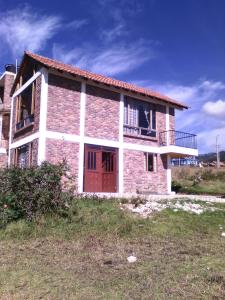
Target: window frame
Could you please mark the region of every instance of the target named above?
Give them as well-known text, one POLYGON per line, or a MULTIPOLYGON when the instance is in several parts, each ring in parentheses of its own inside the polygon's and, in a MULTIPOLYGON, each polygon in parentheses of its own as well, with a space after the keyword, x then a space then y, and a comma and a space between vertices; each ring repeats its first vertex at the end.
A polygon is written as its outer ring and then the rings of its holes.
POLYGON ((155 104, 151 102, 147 102, 140 100, 128 97, 125 97, 124 102, 124 106, 123 115, 124 119, 123 124, 123 133, 125 134, 139 136, 152 138, 156 138, 157 136, 157 115, 156 104, 155 104), (141 127, 140 124, 140 109, 141 105, 143 108, 144 106, 148 106, 149 114, 148 120, 147 122, 149 123, 149 127, 141 127), (131 132, 133 128, 133 133, 126 132, 126 130, 124 130, 126 127, 132 129, 130 130, 131 132), (143 135, 142 130, 147 130, 151 133, 149 134, 144 134, 143 135), (132 120, 135 120, 135 125, 132 124, 132 120), (151 135, 153 132, 153 136, 151 135))
POLYGON ((14 149, 14 158, 13 165, 17 167, 24 168, 28 168, 32 166, 32 162, 33 154, 32 156, 33 146, 33 142, 32 142, 22 145, 21 146, 14 149), (19 151, 22 147, 26 147, 27 146, 28 148, 28 165, 24 166, 19 166, 19 151))
POLYGON ((27 86, 16 98, 16 114, 15 118, 16 120, 15 127, 15 131, 18 131, 31 125, 34 121, 34 116, 36 101, 36 89, 37 83, 35 79, 31 84, 27 86), (31 106, 30 113, 27 117, 27 118, 22 119, 21 116, 22 98, 22 94, 26 89, 30 88, 30 85, 32 86, 31 89, 31 106), (20 124, 18 123, 23 123, 23 127, 22 125, 20 129, 17 129, 17 124, 20 124), (31 119, 30 124, 28 121, 28 124, 25 124, 25 120, 30 118, 31 119))
POLYGON ((156 164, 156 155, 157 154, 153 153, 146 152, 145 155, 145 171, 148 173, 152 173, 156 172, 157 169, 156 164), (152 168, 150 171, 149 166, 149 158, 150 154, 152 158, 152 168))

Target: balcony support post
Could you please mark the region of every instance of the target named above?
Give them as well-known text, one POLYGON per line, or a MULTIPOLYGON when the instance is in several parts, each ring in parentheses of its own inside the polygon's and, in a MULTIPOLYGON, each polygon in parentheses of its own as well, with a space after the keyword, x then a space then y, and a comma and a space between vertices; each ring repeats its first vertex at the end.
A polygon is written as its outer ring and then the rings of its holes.
POLYGON ((167 104, 166 109, 166 145, 168 146, 170 143, 170 133, 169 129, 170 131, 169 116, 169 107, 167 104))
POLYGON ((0 148, 2 144, 2 127, 3 117, 1 113, 0 116, 0 148))
POLYGON ((170 194, 171 194, 171 180, 172 182, 171 172, 170 157, 170 155, 167 155, 167 193, 170 194))

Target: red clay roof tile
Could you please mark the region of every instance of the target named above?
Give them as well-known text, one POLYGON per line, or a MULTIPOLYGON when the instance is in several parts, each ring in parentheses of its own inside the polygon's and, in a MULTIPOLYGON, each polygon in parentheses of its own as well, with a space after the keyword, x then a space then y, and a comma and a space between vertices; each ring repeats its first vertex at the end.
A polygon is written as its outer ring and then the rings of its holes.
POLYGON ((136 86, 132 84, 115 79, 98 74, 83 70, 77 67, 70 65, 51 59, 26 51, 24 56, 27 56, 44 65, 44 66, 52 68, 57 70, 66 72, 75 75, 82 77, 88 80, 91 80, 96 81, 100 83, 110 85, 117 88, 128 90, 132 92, 139 93, 146 96, 154 97, 163 101, 169 103, 173 104, 181 108, 187 108, 189 107, 182 103, 168 97, 152 90, 136 86))

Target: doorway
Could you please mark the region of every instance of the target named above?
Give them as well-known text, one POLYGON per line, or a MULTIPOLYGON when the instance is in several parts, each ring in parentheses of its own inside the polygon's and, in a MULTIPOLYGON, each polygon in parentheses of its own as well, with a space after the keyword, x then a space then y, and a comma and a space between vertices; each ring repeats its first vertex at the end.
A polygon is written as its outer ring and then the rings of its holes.
POLYGON ((85 144, 84 171, 84 192, 117 192, 117 173, 118 175, 117 167, 118 151, 116 148, 106 147, 93 145, 89 145, 85 144))

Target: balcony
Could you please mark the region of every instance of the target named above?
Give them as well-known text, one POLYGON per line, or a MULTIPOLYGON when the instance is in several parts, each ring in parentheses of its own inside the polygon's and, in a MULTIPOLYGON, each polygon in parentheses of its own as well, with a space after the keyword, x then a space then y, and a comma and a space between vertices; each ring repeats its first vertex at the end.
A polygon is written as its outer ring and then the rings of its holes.
POLYGON ((159 144, 161 148, 162 146, 162 153, 172 154, 175 156, 196 156, 198 155, 197 144, 197 136, 194 134, 187 133, 179 131, 170 130, 168 131, 164 131, 159 133, 159 144))
POLYGON ((28 127, 28 126, 33 124, 34 120, 34 114, 33 114, 31 115, 30 115, 16 124, 16 131, 22 130, 24 128, 28 127))

